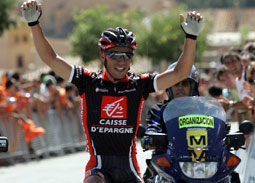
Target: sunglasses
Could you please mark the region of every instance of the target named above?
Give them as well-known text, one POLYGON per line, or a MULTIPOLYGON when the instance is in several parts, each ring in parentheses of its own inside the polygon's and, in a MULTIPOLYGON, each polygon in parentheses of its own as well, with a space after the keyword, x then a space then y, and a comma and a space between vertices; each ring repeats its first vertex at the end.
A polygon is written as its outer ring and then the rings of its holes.
POLYGON ((134 54, 133 52, 103 52, 111 58, 112 59, 117 60, 121 59, 122 56, 124 59, 124 60, 128 60, 132 58, 134 54))
POLYGON ((174 86, 176 87, 182 85, 180 86, 186 87, 190 85, 190 80, 188 79, 186 79, 182 81, 175 84, 174 86))

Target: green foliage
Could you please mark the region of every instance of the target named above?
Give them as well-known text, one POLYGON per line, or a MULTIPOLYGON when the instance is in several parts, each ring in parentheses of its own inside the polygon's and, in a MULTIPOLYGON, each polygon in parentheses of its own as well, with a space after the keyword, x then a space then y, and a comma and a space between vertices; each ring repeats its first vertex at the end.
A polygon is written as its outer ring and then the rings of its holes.
POLYGON ((119 13, 115 14, 107 12, 108 7, 105 5, 90 9, 88 9, 83 11, 78 14, 77 13, 74 15, 74 19, 77 24, 71 37, 73 47, 72 52, 75 55, 80 55, 84 62, 88 62, 98 58, 99 50, 98 45, 98 41, 102 32, 103 31, 110 27, 114 28, 118 26, 125 28, 133 31, 137 29, 137 24, 142 18, 143 12, 139 11, 130 10, 129 12, 123 13, 119 13))
POLYGON ((238 6, 243 7, 255 7, 255 1, 253 0, 177 0, 178 3, 183 3, 187 5, 190 9, 197 8, 229 8, 238 6))
MULTIPOLYGON (((74 15, 74 19, 77 24, 71 37, 73 48, 72 53, 81 57, 85 63, 99 58, 98 40, 102 31, 106 30, 107 28, 120 26, 134 32, 137 38, 138 48, 135 54, 150 58, 153 62, 153 64, 157 65, 164 60, 172 62, 176 61, 180 55, 183 49, 184 40, 185 36, 180 26, 180 21, 179 12, 185 12, 182 14, 186 15, 186 11, 184 6, 175 7, 166 12, 162 12, 154 15, 148 18, 144 18, 144 14, 142 11, 130 10, 128 12, 115 14, 107 12, 107 6, 99 6, 95 8, 82 11, 81 13, 74 15)), ((200 61, 202 53, 206 48, 206 31, 203 30, 197 41, 198 42, 197 46, 196 61, 200 61)))
POLYGON ((183 32, 180 28, 179 14, 179 10, 170 11, 166 13, 160 13, 153 16, 150 20, 150 27, 146 35, 143 36, 143 39, 139 45, 140 49, 138 51, 139 54, 151 58, 154 64, 156 64, 163 60, 169 60, 173 61, 177 59, 181 52, 181 45, 183 44, 184 36, 183 32))
POLYGON ((197 39, 196 48, 195 62, 199 62, 198 63, 202 61, 201 59, 202 57, 203 52, 207 49, 207 45, 206 40, 207 40, 207 36, 212 26, 213 25, 209 22, 204 22, 203 28, 199 35, 197 39))
POLYGON ((14 6, 17 0, 0 0, 0 37, 6 28, 7 30, 11 25, 15 25, 15 20, 11 19, 9 15, 8 14, 9 11, 15 8, 15 6, 14 6))
MULTIPOLYGON (((143 55, 141 56, 146 56, 152 59, 154 65, 158 65, 162 60, 164 60, 172 62, 176 61, 179 57, 183 49, 185 35, 182 30, 180 26, 180 20, 179 13, 184 12, 185 7, 180 6, 177 8, 171 9, 167 12, 162 12, 150 18, 150 27, 142 37, 142 40, 139 45, 138 54, 143 55)), ((207 31, 203 30, 198 37, 197 43, 196 60, 199 62, 203 52, 206 48, 206 37, 207 31)), ((184 15, 187 13, 183 13, 184 15)))
POLYGON ((241 35, 241 44, 242 46, 245 42, 246 41, 247 41, 250 30, 248 26, 242 25, 239 30, 239 31, 241 35))

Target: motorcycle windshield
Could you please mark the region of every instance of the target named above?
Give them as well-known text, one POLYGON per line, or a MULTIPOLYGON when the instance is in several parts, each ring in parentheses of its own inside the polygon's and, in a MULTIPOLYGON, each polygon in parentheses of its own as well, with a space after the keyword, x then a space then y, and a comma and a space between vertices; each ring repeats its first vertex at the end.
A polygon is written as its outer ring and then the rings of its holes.
POLYGON ((180 161, 190 161, 192 157, 192 161, 217 161, 222 151, 223 144, 223 140, 225 136, 225 128, 226 114, 220 103, 215 99, 211 97, 199 96, 193 96, 191 97, 183 97, 172 100, 166 107, 164 111, 163 116, 166 126, 168 138, 173 149, 180 161))

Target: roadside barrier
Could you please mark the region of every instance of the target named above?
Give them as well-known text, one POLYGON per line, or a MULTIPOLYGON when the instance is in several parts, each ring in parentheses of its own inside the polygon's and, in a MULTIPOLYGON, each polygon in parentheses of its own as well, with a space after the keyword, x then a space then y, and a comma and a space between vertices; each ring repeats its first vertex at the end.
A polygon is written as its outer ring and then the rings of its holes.
POLYGON ((26 142, 25 141, 24 134, 21 127, 16 120, 15 121, 12 117, 5 115, 1 116, 0 117, 0 128, 2 135, 8 137, 9 143, 9 148, 8 153, 0 153, 0 159, 9 159, 11 162, 15 157, 19 157, 22 156, 26 161, 29 157, 29 154, 26 142))
POLYGON ((240 149, 235 153, 241 158, 241 162, 240 164, 237 168, 237 172, 238 172, 240 176, 241 182, 246 183, 255 183, 255 175, 254 171, 255 167, 255 133, 254 133, 250 135, 246 141, 247 142, 249 143, 247 149, 245 150, 240 149))
POLYGON ((30 158, 48 157, 54 155, 61 155, 74 152, 78 150, 85 150, 86 142, 85 136, 83 132, 82 122, 80 116, 80 111, 63 111, 63 121, 60 120, 58 113, 54 110, 50 110, 44 115, 42 123, 39 119, 37 113, 32 113, 33 120, 36 126, 44 127, 46 133, 35 138, 31 140, 30 144, 26 144, 23 130, 21 126, 16 119, 6 115, 0 115, 0 133, 8 138, 9 142, 9 149, 7 153, 0 153, 0 161, 6 160, 10 163, 15 163, 16 160, 21 158, 25 161, 32 159, 30 158), (71 114, 71 116, 67 114, 71 114))

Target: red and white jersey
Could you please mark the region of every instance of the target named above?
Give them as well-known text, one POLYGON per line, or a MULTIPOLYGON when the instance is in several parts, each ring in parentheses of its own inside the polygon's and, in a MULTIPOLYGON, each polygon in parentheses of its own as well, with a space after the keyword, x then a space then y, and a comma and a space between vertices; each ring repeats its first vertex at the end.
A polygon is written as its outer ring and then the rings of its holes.
POLYGON ((136 135, 140 122, 142 106, 144 101, 150 92, 155 92, 156 79, 155 78, 156 74, 149 74, 149 73, 138 75, 129 72, 122 81, 116 84, 110 82, 106 75, 106 71, 94 72, 89 71, 83 67, 77 66, 73 66, 69 81, 77 86, 81 99, 81 110, 84 130, 88 141, 87 148, 91 155, 128 156, 134 156, 136 153, 136 135))

